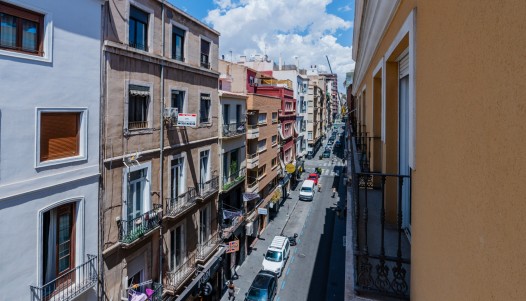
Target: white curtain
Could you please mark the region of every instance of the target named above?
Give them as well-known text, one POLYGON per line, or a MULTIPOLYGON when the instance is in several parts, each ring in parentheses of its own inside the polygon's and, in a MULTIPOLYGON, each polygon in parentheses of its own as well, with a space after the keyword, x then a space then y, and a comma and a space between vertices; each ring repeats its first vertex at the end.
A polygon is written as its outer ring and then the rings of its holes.
POLYGON ((50 218, 49 219, 49 224, 48 233, 44 233, 47 237, 47 243, 44 247, 47 253, 46 266, 44 280, 44 284, 48 283, 56 278, 56 272, 55 268, 56 264, 55 259, 56 261, 56 253, 55 255, 56 247, 56 239, 57 239, 56 235, 57 231, 56 226, 56 210, 51 210, 49 214, 50 218))

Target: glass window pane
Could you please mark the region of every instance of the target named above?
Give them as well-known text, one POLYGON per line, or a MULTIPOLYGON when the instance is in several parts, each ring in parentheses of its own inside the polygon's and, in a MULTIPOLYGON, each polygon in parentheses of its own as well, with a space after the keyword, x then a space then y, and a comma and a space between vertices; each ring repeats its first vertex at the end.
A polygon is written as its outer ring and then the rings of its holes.
POLYGON ((37 52, 38 50, 38 23, 27 20, 22 20, 22 49, 29 51, 32 51, 37 52))
POLYGON ((136 35, 135 30, 136 26, 136 22, 134 19, 130 19, 129 22, 129 43, 131 46, 135 46, 136 44, 136 35))
POLYGON ((17 22, 17 18, 8 14, 0 13, 0 45, 6 47, 16 47, 16 40, 17 22))

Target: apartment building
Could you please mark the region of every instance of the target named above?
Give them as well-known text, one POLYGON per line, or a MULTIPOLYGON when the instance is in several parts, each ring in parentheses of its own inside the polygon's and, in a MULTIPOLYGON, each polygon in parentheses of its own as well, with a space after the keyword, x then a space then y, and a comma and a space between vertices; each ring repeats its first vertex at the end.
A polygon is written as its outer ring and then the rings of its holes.
POLYGON ((229 250, 229 254, 225 257, 227 269, 226 279, 232 279, 235 273, 236 267, 242 264, 245 258, 246 251, 244 226, 247 212, 243 200, 243 195, 245 191, 246 167, 246 102, 247 98, 246 94, 230 92, 227 79, 222 75, 220 78, 220 83, 226 90, 219 90, 220 106, 219 110, 221 123, 220 128, 220 155, 221 169, 219 202, 218 209, 219 213, 221 237, 225 244, 235 244, 236 242, 239 247, 237 251, 233 250, 229 250))
POLYGON ((307 156, 312 159, 321 146, 324 133, 324 121, 323 123, 324 114, 325 90, 324 77, 319 75, 315 65, 307 71, 307 76, 309 80, 307 100, 307 156))
POLYGON ((0 217, 2 221, 0 255, 0 281, 4 288, 1 300, 72 300, 95 300, 97 296, 97 247, 99 168, 100 41, 101 22, 100 18, 101 4, 95 1, 22 1, 11 0, 0 2, 0 72, 2 92, 0 96, 0 217))
POLYGON ((258 92, 259 85, 258 80, 262 75, 255 70, 240 64, 219 60, 219 67, 222 77, 220 84, 223 89, 229 89, 234 93, 238 93, 247 96, 246 107, 246 182, 245 193, 243 193, 245 233, 240 242, 240 249, 246 250, 238 255, 242 258, 251 252, 251 246, 256 242, 257 236, 263 232, 269 221, 269 209, 277 211, 279 207, 276 203, 281 200, 282 192, 278 184, 281 169, 279 161, 278 112, 281 108, 281 99, 277 97, 264 95, 258 92))
POLYGON ((103 14, 104 33, 103 54, 103 78, 104 84, 102 146, 103 159, 101 205, 101 250, 103 261, 101 272, 104 299, 115 300, 149 292, 154 300, 161 298, 177 300, 212 299, 221 293, 223 282, 220 263, 224 248, 220 246, 217 204, 221 171, 218 140, 219 118, 219 99, 217 85, 219 77, 217 56, 219 33, 169 3, 155 0, 138 0, 118 1, 112 0, 105 2, 103 14))
POLYGON ((333 124, 337 114, 339 114, 338 109, 339 105, 338 90, 338 83, 337 74, 327 73, 322 75, 326 78, 326 95, 327 101, 326 99, 327 108, 326 106, 327 118, 327 127, 329 127, 333 124))
POLYGON ((518 137, 523 137, 526 112, 524 108, 524 51, 526 40, 522 38, 526 3, 522 1, 466 1, 361 1, 356 1, 353 52, 353 58, 356 62, 350 104, 355 122, 355 137, 351 149, 356 156, 353 169, 353 195, 355 207, 349 210, 348 233, 357 233, 353 241, 346 244, 355 264, 347 270, 348 289, 347 300, 352 300, 354 290, 414 300, 522 300, 526 292, 523 280, 525 259, 521 255, 525 247, 526 225, 522 222, 526 205, 522 201, 526 188, 521 182, 526 170, 526 144, 518 137), (364 174, 374 170, 374 175, 364 174))

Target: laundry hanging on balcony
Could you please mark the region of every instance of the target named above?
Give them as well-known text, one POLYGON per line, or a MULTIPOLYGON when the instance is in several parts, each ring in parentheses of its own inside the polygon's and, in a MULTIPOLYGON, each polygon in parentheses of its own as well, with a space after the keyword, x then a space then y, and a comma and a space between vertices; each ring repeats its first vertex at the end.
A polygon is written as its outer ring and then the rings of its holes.
POLYGON ((139 289, 144 286, 146 286, 152 284, 152 280, 151 280, 136 284, 132 284, 127 290, 129 297, 129 301, 144 301, 151 300, 151 298, 155 292, 155 290, 148 288, 146 288, 144 293, 140 292, 139 289))
POLYGON ((243 193, 243 201, 246 202, 259 198, 260 198, 259 194, 255 193, 243 193))
POLYGON ((242 216, 242 212, 240 211, 234 211, 223 209, 223 219, 234 219, 235 217, 242 216))

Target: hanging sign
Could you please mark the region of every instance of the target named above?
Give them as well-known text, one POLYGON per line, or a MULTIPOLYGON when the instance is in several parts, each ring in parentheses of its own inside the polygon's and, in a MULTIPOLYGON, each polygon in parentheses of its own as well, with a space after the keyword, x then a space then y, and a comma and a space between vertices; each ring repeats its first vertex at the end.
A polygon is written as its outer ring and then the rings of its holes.
POLYGON ((268 209, 264 208, 258 208, 258 214, 263 215, 267 215, 268 213, 268 209))
POLYGON ((230 241, 226 250, 226 253, 233 253, 239 251, 239 240, 233 240, 235 241, 230 241))
POLYGON ((177 126, 191 126, 195 127, 197 124, 197 114, 191 114, 183 113, 179 113, 178 116, 177 122, 177 126))
POLYGON ((287 173, 291 174, 295 172, 295 165, 291 163, 287 164, 285 167, 285 171, 286 169, 287 173))

